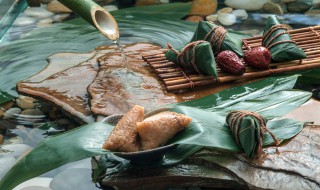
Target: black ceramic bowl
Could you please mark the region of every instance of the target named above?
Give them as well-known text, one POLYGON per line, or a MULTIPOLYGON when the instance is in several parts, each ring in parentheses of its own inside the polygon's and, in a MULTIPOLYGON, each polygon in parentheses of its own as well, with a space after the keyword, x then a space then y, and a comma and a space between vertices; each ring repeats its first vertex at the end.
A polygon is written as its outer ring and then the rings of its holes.
MULTIPOLYGON (((132 152, 114 152, 113 154, 117 156, 125 159, 128 160, 134 164, 142 165, 145 164, 149 164, 161 161, 164 157, 165 154, 172 150, 176 148, 177 145, 173 144, 169 144, 171 145, 167 145, 153 149, 144 151, 132 152)), ((112 125, 116 125, 123 115, 117 114, 109 116, 102 120, 102 122, 108 123, 112 125)))

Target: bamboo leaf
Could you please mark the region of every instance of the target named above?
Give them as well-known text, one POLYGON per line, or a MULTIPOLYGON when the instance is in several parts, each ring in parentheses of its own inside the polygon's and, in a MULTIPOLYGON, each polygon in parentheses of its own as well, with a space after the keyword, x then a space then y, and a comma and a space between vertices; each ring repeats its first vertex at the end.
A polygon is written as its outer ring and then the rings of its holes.
MULTIPOLYGON (((166 155, 165 159, 156 166, 172 165, 186 158, 203 147, 207 147, 217 149, 238 152, 241 150, 232 138, 229 128, 225 124, 225 117, 229 110, 241 108, 244 109, 257 111, 269 118, 278 117, 300 105, 310 97, 310 93, 300 91, 290 90, 298 76, 290 76, 288 77, 278 77, 272 78, 262 83, 269 87, 265 89, 263 85, 259 86, 255 88, 255 92, 265 92, 259 95, 252 93, 243 94, 242 90, 234 88, 218 93, 225 98, 235 96, 240 98, 228 100, 222 102, 216 101, 217 93, 197 101, 201 105, 207 103, 214 108, 216 105, 220 106, 224 104, 229 105, 218 110, 212 109, 207 106, 203 108, 188 102, 181 104, 173 105, 172 111, 183 113, 193 118, 191 125, 173 139, 170 143, 179 144, 178 148, 166 155), (210 104, 210 99, 214 102, 210 104), (278 100, 274 101, 275 96, 278 100), (271 105, 272 109, 268 109, 271 105)), ((108 151, 101 149, 103 142, 112 130, 112 126, 101 123, 93 123, 71 131, 58 135, 50 137, 44 140, 14 166, 0 182, 0 189, 11 189, 20 183, 26 180, 44 173, 64 164, 89 157, 98 155, 111 154, 108 151)), ((299 133, 303 127, 303 123, 287 119, 283 120, 271 121, 266 124, 279 139, 288 139, 299 133)), ((120 160, 116 161, 123 167, 110 168, 110 171, 116 172, 119 169, 124 169, 128 166, 127 161, 120 160)), ((271 144, 270 137, 265 137, 264 145, 271 144)), ((238 88, 245 89, 249 86, 253 87, 252 83, 238 88)))

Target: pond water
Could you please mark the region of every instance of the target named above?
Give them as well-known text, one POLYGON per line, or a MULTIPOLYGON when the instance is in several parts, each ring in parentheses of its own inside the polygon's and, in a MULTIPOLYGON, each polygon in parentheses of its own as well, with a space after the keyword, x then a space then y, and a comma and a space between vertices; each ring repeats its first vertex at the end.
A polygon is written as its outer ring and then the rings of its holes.
MULTIPOLYGON (((0 61, 0 75, 12 76, 1 82, 0 94, 8 93, 8 97, 17 96, 13 88, 17 82, 31 76, 44 68, 47 64, 45 60, 51 54, 68 51, 73 52, 86 52, 92 50, 99 45, 110 45, 113 41, 106 40, 92 28, 85 26, 81 20, 71 13, 53 13, 47 10, 45 4, 40 8, 30 8, 20 13, 6 33, 0 37, 0 51, 2 55, 7 52, 12 53, 0 61), (70 38, 77 38, 79 34, 82 39, 76 40, 70 38), (24 49, 23 45, 32 49, 24 49), (55 31, 56 26, 60 29, 55 31)), ((0 179, 13 166, 15 162, 25 155, 42 140, 48 136, 81 126, 56 108, 46 103, 20 95, 18 97, 7 103, 1 105, 0 136, 0 179)), ((174 42, 175 47, 184 44, 193 34, 196 24, 176 22, 177 18, 171 18, 172 13, 166 16, 166 12, 159 12, 159 19, 145 16, 143 12, 134 14, 125 12, 117 14, 115 10, 116 19, 120 20, 121 43, 126 44, 137 42, 156 42, 164 46, 168 42, 174 42)), ((15 188, 17 190, 31 188, 38 185, 37 189, 67 190, 76 189, 80 190, 101 189, 91 181, 93 159, 89 158, 60 167, 31 180, 15 188)), ((246 20, 237 20, 235 24, 228 28, 252 35, 261 35, 268 13, 251 12, 246 20)), ((280 20, 294 28, 306 27, 320 24, 320 15, 314 15, 310 16, 299 13, 291 13, 280 16, 280 20)), ((14 18, 14 16, 6 14, 14 1, 0 0, 0 21, 8 18, 14 18)), ((320 98, 320 85, 313 84, 311 85, 301 85, 296 87, 314 92, 314 98, 320 98)), ((219 9, 223 7, 220 0, 219 9)), ((115 8, 114 4, 108 9, 115 8)), ((181 13, 176 13, 181 17, 181 13)))

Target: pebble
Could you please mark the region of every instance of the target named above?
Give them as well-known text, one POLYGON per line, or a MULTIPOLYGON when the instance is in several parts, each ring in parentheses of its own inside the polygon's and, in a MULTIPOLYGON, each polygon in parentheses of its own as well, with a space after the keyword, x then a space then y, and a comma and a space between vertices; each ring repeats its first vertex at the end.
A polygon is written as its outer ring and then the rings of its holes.
POLYGON ((37 104, 36 105, 36 100, 34 98, 26 96, 19 96, 16 100, 16 104, 22 109, 31 109, 35 108, 37 104))
POLYGON ((18 158, 22 155, 32 150, 32 147, 28 145, 24 144, 6 144, 8 145, 4 145, 0 148, 3 150, 0 150, 0 156, 12 156, 16 158, 18 158))
POLYGON ((52 1, 54 0, 41 0, 40 2, 43 4, 47 4, 51 2, 52 1))
POLYGON ((71 15, 69 14, 71 13, 63 13, 61 14, 57 14, 54 16, 53 17, 53 21, 58 22, 60 22, 64 20, 71 15))
POLYGON ((53 19, 51 18, 44 18, 46 19, 39 20, 37 24, 37 27, 44 27, 49 26, 53 23, 53 19))
POLYGON ((242 20, 246 20, 248 17, 248 13, 245 11, 247 10, 239 9, 237 10, 232 11, 232 14, 236 16, 238 18, 242 20))
POLYGON ((170 0, 160 0, 158 1, 162 4, 165 4, 170 3, 170 0))
POLYGON ((0 145, 3 144, 4 140, 4 137, 1 133, 0 135, 0 145))
POLYGON ((320 0, 313 0, 312 2, 312 6, 315 8, 320 8, 320 0))
POLYGON ((114 5, 107 5, 102 7, 104 8, 109 12, 115 11, 118 10, 118 7, 114 5))
POLYGON ((222 13, 218 14, 218 20, 222 25, 226 26, 230 26, 236 23, 236 16, 232 14, 228 13, 222 13))
POLYGON ((219 14, 214 14, 206 16, 206 20, 208 21, 212 21, 213 22, 217 21, 218 15, 219 14))
POLYGON ((295 2, 293 3, 289 3, 287 4, 287 8, 288 12, 298 13, 307 11, 308 10, 311 8, 311 5, 305 2, 295 2))
POLYGON ((48 103, 42 102, 41 103, 39 107, 40 110, 44 113, 48 114, 52 109, 52 108, 48 103))
POLYGON ((5 111, 6 110, 12 107, 14 103, 13 101, 8 101, 10 102, 7 102, 3 104, 1 104, 0 109, 0 117, 2 117, 4 115, 5 111))
POLYGON ((235 9, 243 9, 249 11, 256 11, 262 9, 263 5, 269 1, 270 0, 225 0, 224 4, 235 9))
POLYGON ((50 184, 50 188, 56 190, 75 190, 73 189, 82 190, 93 190, 98 189, 93 182, 92 183, 91 176, 92 172, 91 169, 83 168, 72 168, 63 171, 55 176, 50 184))
POLYGON ((42 111, 38 109, 25 109, 27 110, 23 110, 21 113, 21 115, 31 115, 35 116, 44 115, 42 111))
POLYGON ((282 3, 289 3, 296 2, 296 0, 281 0, 282 3))
POLYGON ((304 13, 305 15, 314 16, 319 16, 320 14, 320 9, 312 9, 314 10, 310 10, 304 13))
POLYGON ((20 190, 52 190, 52 189, 48 187, 36 186, 27 186, 29 187, 25 187, 20 190))
POLYGON ((43 18, 48 18, 53 16, 55 14, 53 13, 48 11, 42 7, 29 7, 31 8, 26 9, 24 13, 26 15, 30 17, 42 19, 43 18))
POLYGON ((215 13, 217 9, 218 3, 218 1, 216 0, 193 0, 192 3, 191 8, 189 14, 189 15, 206 16, 215 13))
POLYGON ((22 183, 15 187, 13 190, 21 190, 25 188, 34 186, 38 187, 42 187, 47 188, 42 190, 46 190, 50 187, 50 183, 52 182, 52 178, 44 177, 36 177, 34 178, 33 178, 22 183))
POLYGON ((22 144, 23 143, 23 139, 21 137, 17 136, 13 137, 11 137, 11 138, 7 140, 5 144, 22 144))
POLYGON ((233 9, 230 7, 226 7, 221 9, 216 13, 220 14, 218 13, 232 13, 233 9))
POLYGON ((0 179, 9 171, 11 167, 15 164, 16 160, 13 156, 7 156, 3 157, 0 157, 0 179))
POLYGON ((186 21, 195 22, 203 21, 204 20, 203 17, 199 16, 191 16, 187 18, 186 21))
POLYGON ((54 13, 71 13, 72 11, 61 3, 59 1, 55 0, 47 4, 47 10, 54 13))
POLYGON ((7 110, 4 114, 4 119, 8 119, 16 117, 16 115, 21 113, 21 109, 19 108, 11 108, 7 110))
POLYGON ((286 4, 282 3, 283 4, 269 2, 267 3, 263 6, 263 10, 266 12, 275 14, 280 15, 281 15, 287 12, 286 4))
POLYGON ((21 17, 19 17, 14 21, 13 26, 18 27, 26 26, 31 25, 36 23, 37 19, 31 17, 25 16, 21 17))

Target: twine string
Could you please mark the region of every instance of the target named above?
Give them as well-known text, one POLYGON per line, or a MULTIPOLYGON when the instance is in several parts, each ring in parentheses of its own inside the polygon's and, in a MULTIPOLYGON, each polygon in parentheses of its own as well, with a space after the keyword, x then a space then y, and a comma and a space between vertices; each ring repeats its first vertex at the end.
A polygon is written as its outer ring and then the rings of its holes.
POLYGON ((218 26, 213 28, 212 28, 210 32, 208 32, 204 39, 204 40, 209 41, 212 47, 216 46, 215 50, 213 52, 215 55, 219 53, 221 51, 221 47, 224 40, 225 36, 227 32, 227 31, 224 27, 220 26, 218 26))
POLYGON ((239 131, 241 126, 242 121, 245 117, 250 116, 254 118, 259 122, 260 130, 259 139, 259 143, 257 149, 257 156, 259 157, 261 156, 263 152, 262 149, 262 145, 265 131, 266 132, 268 132, 273 139, 276 146, 280 144, 280 142, 275 136, 266 126, 266 122, 263 118, 262 116, 257 113, 249 111, 243 110, 238 110, 236 111, 230 111, 226 118, 227 124, 230 119, 229 127, 230 129, 233 133, 236 139, 237 144, 239 144, 241 146, 239 139, 239 135, 240 135, 239 131))
POLYGON ((262 40, 262 45, 263 43, 265 47, 269 49, 280 44, 285 43, 292 43, 296 44, 297 43, 292 40, 293 39, 289 40, 284 40, 278 41, 274 43, 272 42, 276 41, 274 40, 283 35, 284 35, 288 34, 289 36, 288 30, 286 26, 282 24, 278 24, 280 25, 275 25, 270 28, 263 37, 262 40), (266 42, 272 34, 278 30, 284 30, 284 31, 279 33, 274 36, 266 43, 266 42))

